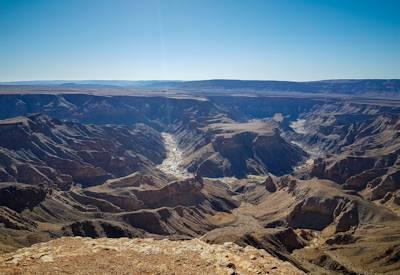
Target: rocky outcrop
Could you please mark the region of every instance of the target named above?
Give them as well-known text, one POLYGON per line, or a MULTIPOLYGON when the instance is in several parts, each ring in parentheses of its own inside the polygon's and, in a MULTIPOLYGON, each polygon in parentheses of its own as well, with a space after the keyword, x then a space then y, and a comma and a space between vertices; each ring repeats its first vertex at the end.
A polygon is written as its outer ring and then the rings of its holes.
POLYGON ((143 210, 121 214, 120 216, 125 223, 137 229, 142 230, 147 233, 165 237, 179 238, 198 237, 216 227, 206 219, 206 213, 193 207, 179 207, 171 208, 163 207, 156 210, 143 210))
POLYGON ((0 183, 0 206, 4 206, 8 208, 17 212, 21 212, 26 209, 32 209, 39 204, 45 199, 47 191, 42 187, 25 185, 26 184, 12 183, 0 183))
POLYGON ((338 204, 338 201, 331 199, 324 199, 316 197, 310 197, 296 205, 289 215, 288 218, 288 224, 295 228, 304 228, 308 229, 321 230, 333 223, 334 219, 333 215, 338 204))
POLYGON ((295 166, 305 158, 307 154, 301 149, 295 145, 289 143, 281 137, 275 126, 268 122, 260 122, 256 123, 223 123, 215 125, 210 124, 207 134, 211 138, 211 143, 204 146, 197 150, 186 160, 189 172, 194 172, 207 177, 232 177, 243 178, 249 175, 261 175, 269 173, 276 175, 283 175, 291 172, 295 166))
POLYGON ((315 160, 311 175, 320 178, 324 178, 332 180, 341 184, 345 183, 349 179, 354 176, 363 172, 369 170, 375 166, 375 160, 371 158, 350 156, 345 158, 336 160, 332 160, 332 163, 326 163, 326 160, 322 159, 315 160))
POLYGON ((238 206, 240 203, 231 197, 233 194, 223 184, 216 185, 212 182, 205 180, 198 176, 197 177, 174 181, 167 183, 163 183, 161 187, 152 186, 152 188, 139 188, 139 186, 148 185, 149 176, 142 177, 143 182, 136 187, 128 186, 118 187, 114 184, 114 180, 106 182, 105 184, 82 190, 75 190, 67 193, 76 200, 84 204, 90 204, 94 205, 105 212, 116 212, 133 211, 141 209, 155 209, 163 207, 170 207, 172 208, 180 206, 187 207, 200 207, 209 211, 230 211, 238 206))
POLYGON ((270 176, 268 176, 264 182, 263 184, 265 185, 265 189, 269 192, 273 193, 276 192, 277 188, 275 183, 272 177, 270 176))
POLYGON ((64 235, 77 236, 97 238, 102 237, 118 238, 123 237, 144 237, 144 232, 137 230, 131 228, 126 225, 117 222, 95 219, 97 220, 87 220, 74 222, 68 225, 63 227, 64 235))
POLYGON ((0 224, 2 224, 5 228, 10 229, 20 230, 33 231, 37 228, 37 223, 30 219, 26 217, 25 217, 17 212, 10 209, 6 207, 0 207, 0 224))
POLYGON ((259 250, 250 246, 242 248, 232 243, 226 243, 222 245, 215 245, 207 244, 197 239, 182 241, 176 241, 145 239, 129 239, 125 238, 115 239, 100 239, 76 238, 62 238, 45 243, 37 244, 31 247, 19 250, 14 253, 0 256, 0 273, 52 274, 56 272, 61 274, 74 273, 97 274, 103 273, 124 274, 216 274, 302 274, 304 273, 289 263, 275 258, 263 250, 259 250))
POLYGON ((313 260, 312 263, 322 267, 327 270, 331 271, 332 272, 337 272, 340 274, 351 275, 355 275, 358 274, 354 272, 347 269, 347 268, 336 261, 329 256, 325 254, 324 254, 313 260))
POLYGON ((396 171, 392 173, 389 173, 379 178, 375 179, 374 184, 370 183, 369 188, 370 186, 369 197, 372 200, 376 200, 384 198, 387 194, 391 194, 391 192, 394 192, 400 189, 400 171, 396 171))
POLYGON ((261 230, 254 231, 250 229, 242 231, 244 228, 232 228, 230 234, 227 230, 221 229, 210 232, 210 234, 205 235, 203 239, 212 243, 220 243, 225 241, 230 238, 236 243, 243 246, 247 245, 251 245, 255 247, 264 249, 277 256, 283 256, 279 253, 289 252, 290 254, 293 250, 302 248, 306 245, 306 241, 301 238, 292 228, 276 227, 278 228, 259 229, 261 230), (230 237, 225 236, 218 231, 226 231, 226 234, 230 237))
POLYGON ((357 203, 350 200, 344 197, 342 198, 334 198, 330 199, 314 197, 310 197, 295 206, 295 207, 291 212, 287 219, 289 225, 295 228, 311 229, 316 230, 321 230, 325 228, 329 225, 333 225, 335 233, 340 232, 347 231, 353 227, 359 226, 359 217, 358 212, 357 203))
POLYGON ((318 182, 318 180, 307 181, 289 180, 283 177, 277 184, 281 186, 285 186, 281 191, 287 191, 295 197, 295 202, 289 209, 289 214, 285 219, 288 225, 294 228, 321 230, 328 229, 335 233, 347 231, 361 225, 378 222, 379 221, 391 220, 395 221, 399 219, 394 213, 383 208, 378 207, 356 195, 345 192, 330 182, 318 182), (289 182, 288 186, 284 182, 289 182))
POLYGON ((135 173, 128 175, 124 177, 113 179, 108 180, 105 184, 112 189, 129 189, 133 188, 144 189, 149 189, 160 188, 164 186, 168 183, 169 179, 164 176, 150 175, 145 173, 139 172, 135 172, 135 173))

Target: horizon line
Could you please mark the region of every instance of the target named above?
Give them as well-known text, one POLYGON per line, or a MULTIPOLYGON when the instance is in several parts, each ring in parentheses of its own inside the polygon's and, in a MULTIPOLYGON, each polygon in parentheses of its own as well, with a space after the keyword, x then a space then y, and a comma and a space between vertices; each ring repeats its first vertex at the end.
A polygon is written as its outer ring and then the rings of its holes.
POLYGON ((61 82, 66 83, 98 81, 110 82, 114 81, 129 82, 180 82, 215 81, 257 81, 286 82, 294 82, 301 83, 314 82, 331 81, 335 81, 370 80, 400 80, 400 78, 331 78, 311 80, 287 80, 265 79, 251 79, 229 78, 212 78, 208 79, 193 79, 189 80, 169 79, 161 80, 163 79, 139 79, 135 80, 127 79, 44 79, 22 80, 12 80, 0 81, 0 84, 8 84, 30 82, 61 82))

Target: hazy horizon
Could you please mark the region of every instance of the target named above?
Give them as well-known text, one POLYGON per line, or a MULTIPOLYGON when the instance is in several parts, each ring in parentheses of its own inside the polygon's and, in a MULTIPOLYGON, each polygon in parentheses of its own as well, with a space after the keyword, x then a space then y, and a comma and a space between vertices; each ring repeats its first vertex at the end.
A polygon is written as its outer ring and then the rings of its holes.
POLYGON ((400 78, 348 78, 326 79, 304 80, 295 80, 285 79, 281 80, 271 79, 248 79, 226 78, 214 78, 210 79, 189 79, 185 80, 181 79, 164 79, 166 80, 158 79, 42 79, 22 80, 4 81, 0 81, 0 84, 15 83, 36 82, 38 83, 43 82, 56 83, 60 83, 89 82, 179 82, 212 81, 261 81, 292 82, 300 82, 298 83, 307 82, 332 81, 341 81, 374 80, 400 80, 400 78))

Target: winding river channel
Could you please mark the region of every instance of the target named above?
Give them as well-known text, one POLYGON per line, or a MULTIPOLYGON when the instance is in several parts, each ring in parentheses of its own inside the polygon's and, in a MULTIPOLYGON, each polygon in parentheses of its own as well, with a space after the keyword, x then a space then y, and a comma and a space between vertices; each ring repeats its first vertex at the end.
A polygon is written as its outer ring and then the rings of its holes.
POLYGON ((162 136, 166 150, 167 156, 163 161, 157 168, 166 173, 171 174, 179 178, 185 178, 193 176, 183 168, 183 153, 180 149, 174 137, 170 133, 162 132, 162 136))

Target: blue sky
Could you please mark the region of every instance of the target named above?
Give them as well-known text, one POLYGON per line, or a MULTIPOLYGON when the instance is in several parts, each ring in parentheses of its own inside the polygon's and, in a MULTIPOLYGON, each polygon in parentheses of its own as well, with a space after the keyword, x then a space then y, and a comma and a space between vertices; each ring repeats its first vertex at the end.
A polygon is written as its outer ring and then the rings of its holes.
POLYGON ((135 80, 164 79, 185 80, 222 78, 247 79, 310 80, 342 78, 400 78, 400 1, 336 0, 304 1, 210 0, 144 0, 140 1, 64 0, 0 0, 0 81, 74 79, 120 79, 135 80))

